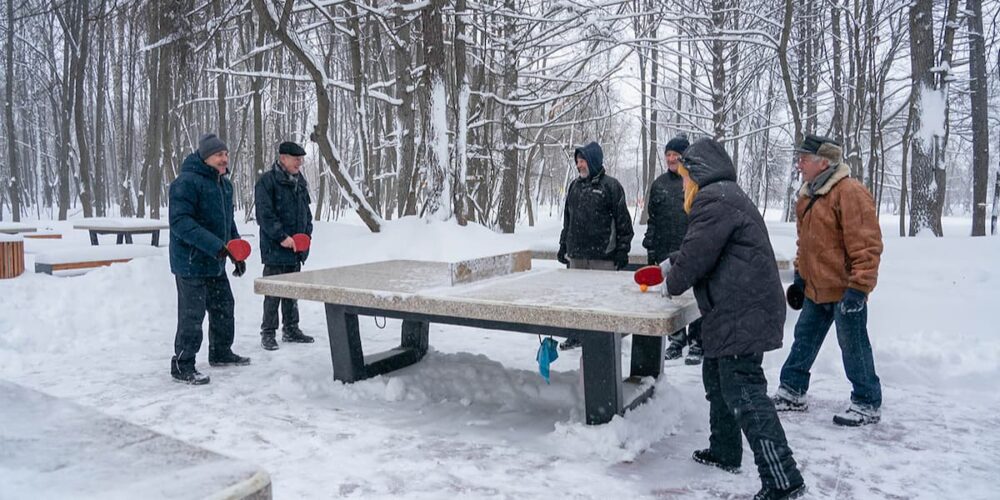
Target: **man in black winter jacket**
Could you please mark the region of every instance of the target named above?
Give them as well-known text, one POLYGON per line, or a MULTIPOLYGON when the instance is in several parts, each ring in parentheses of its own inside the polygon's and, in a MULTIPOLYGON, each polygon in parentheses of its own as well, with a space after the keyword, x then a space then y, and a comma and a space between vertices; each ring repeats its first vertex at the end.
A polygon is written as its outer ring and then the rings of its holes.
MULTIPOLYGON (((302 233, 312 236, 312 214, 309 206, 311 201, 306 180, 300 171, 306 151, 295 142, 282 142, 279 147, 277 160, 269 171, 262 175, 255 186, 255 204, 260 233, 261 256, 264 265, 263 276, 298 272, 308 256, 308 251, 296 248, 292 235, 302 233)), ((280 303, 283 327, 282 342, 311 343, 315 340, 300 330, 297 301, 293 299, 265 296, 261 334, 261 345, 266 350, 277 350, 278 346, 275 336, 278 325, 278 311, 280 303)))
MULTIPOLYGON (((677 172, 681 164, 681 158, 689 145, 688 139, 682 135, 669 140, 664 151, 666 165, 668 170, 653 182, 649 195, 647 228, 642 246, 647 249, 649 265, 658 265, 672 253, 679 250, 687 229, 688 216, 684 209, 684 193, 683 180, 677 172)), ((684 347, 690 345, 685 364, 696 365, 701 363, 703 354, 701 343, 701 319, 669 335, 670 343, 665 353, 665 359, 672 360, 680 358, 684 347)))
POLYGON ((766 392, 767 382, 761 367, 764 352, 779 348, 782 343, 785 309, 783 293, 773 252, 765 224, 757 209, 737 184, 736 171, 729 156, 721 144, 711 139, 700 139, 687 149, 679 171, 685 178, 685 210, 690 214, 687 232, 679 251, 663 264, 668 294, 678 295, 693 287, 702 318, 702 337, 704 348, 703 381, 710 406, 710 447, 693 453, 694 460, 732 472, 738 471, 742 458, 741 429, 751 447, 763 487, 755 498, 767 499, 796 498, 806 490, 773 404, 766 392))
MULTIPOLYGON (((572 269, 621 270, 627 266, 633 231, 631 217, 627 207, 624 190, 619 182, 605 172, 603 162, 603 150, 595 141, 575 150, 574 157, 579 175, 569 186, 565 203, 562 231, 560 237, 557 259, 572 269)), ((559 346, 563 350, 577 347, 581 344, 578 338, 570 337, 559 346)))

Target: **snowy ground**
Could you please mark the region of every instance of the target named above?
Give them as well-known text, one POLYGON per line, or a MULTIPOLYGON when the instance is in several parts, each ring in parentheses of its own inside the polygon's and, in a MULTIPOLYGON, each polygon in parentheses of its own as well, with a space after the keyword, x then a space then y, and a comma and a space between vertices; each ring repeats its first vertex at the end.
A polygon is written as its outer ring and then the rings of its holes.
MULTIPOLYGON (((695 464, 689 453, 707 444, 708 417, 698 368, 671 363, 651 402, 605 426, 583 425, 578 352, 561 353, 549 386, 536 373, 537 336, 432 325, 431 352, 423 362, 391 374, 351 385, 333 382, 321 304, 300 303, 303 330, 318 337, 315 345, 282 345, 280 351, 264 352, 257 343, 262 298, 252 292, 252 278, 262 273, 254 240, 255 251, 244 279, 233 279, 237 320, 236 352, 254 358, 251 367, 209 369, 203 347, 198 367, 213 378, 210 386, 190 387, 172 383, 168 373, 176 314, 176 293, 166 254, 65 279, 29 272, 17 279, 0 281, 0 377, 73 401, 203 447, 261 465, 272 474, 275 498, 485 498, 743 498, 757 491, 758 480, 747 448, 743 473, 736 476, 695 464)), ((876 364, 884 386, 883 423, 864 429, 834 427, 831 414, 845 407, 850 390, 832 334, 814 369, 811 411, 782 419, 813 498, 996 498, 996 478, 1000 476, 1000 336, 993 307, 1000 307, 1000 238, 898 239, 893 218, 882 226, 887 241, 878 287, 871 297, 869 319, 876 364)), ((558 237, 558 223, 551 220, 508 237, 483 229, 408 219, 389 223, 382 234, 371 234, 359 224, 319 223, 308 269, 396 258, 451 260, 518 249, 532 238, 558 237)), ((87 234, 64 222, 43 221, 40 225, 63 231, 66 239, 26 241, 28 252, 88 243, 87 234)), ((398 326, 391 321, 384 330, 365 318, 360 325, 367 350, 381 350, 398 344, 398 326)), ((796 313, 789 311, 785 348, 765 355, 765 369, 773 387, 790 343, 796 313)), ((794 256, 794 226, 771 222, 774 246, 794 256)), ((948 220, 945 234, 967 234, 968 220, 948 220)), ((256 233, 254 225, 243 225, 243 233, 256 233)), ((535 267, 556 265, 535 260, 535 267)))

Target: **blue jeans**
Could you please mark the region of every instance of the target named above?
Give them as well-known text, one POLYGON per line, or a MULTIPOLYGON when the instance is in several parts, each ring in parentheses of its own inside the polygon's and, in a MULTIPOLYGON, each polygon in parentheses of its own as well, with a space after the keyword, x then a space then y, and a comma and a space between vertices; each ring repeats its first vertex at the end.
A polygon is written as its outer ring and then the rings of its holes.
POLYGON ((794 338, 790 353, 781 370, 780 383, 783 388, 796 395, 805 395, 809 387, 810 371, 832 323, 836 323, 837 337, 841 350, 845 371, 853 387, 851 398, 852 403, 877 408, 881 407, 882 399, 880 380, 875 371, 872 350, 867 330, 867 303, 861 311, 854 313, 842 313, 837 303, 816 304, 807 297, 795 327, 794 338))

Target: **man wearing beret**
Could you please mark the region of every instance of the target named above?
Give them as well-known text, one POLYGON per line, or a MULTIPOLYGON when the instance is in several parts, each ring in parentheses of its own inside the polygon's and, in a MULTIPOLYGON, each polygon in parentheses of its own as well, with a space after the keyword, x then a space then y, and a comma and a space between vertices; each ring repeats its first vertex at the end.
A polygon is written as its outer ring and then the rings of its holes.
MULTIPOLYGON (((278 157, 270 170, 262 175, 255 186, 255 208, 260 231, 261 256, 264 265, 263 276, 268 276, 298 272, 308 256, 308 250, 296 248, 292 235, 302 233, 311 236, 313 229, 308 185, 301 171, 306 152, 299 144, 292 142, 282 142, 278 149, 278 157)), ((296 300, 269 296, 265 296, 261 329, 261 345, 266 350, 275 350, 279 348, 275 338, 278 322, 278 312, 280 304, 282 322, 282 341, 293 343, 313 343, 314 338, 303 333, 299 327, 299 315, 296 300)))
POLYGON ((797 164, 803 179, 796 207, 798 238, 794 281, 787 291, 789 305, 802 310, 795 327, 793 345, 780 373, 780 386, 773 400, 778 411, 803 411, 807 409, 806 393, 809 387, 810 371, 831 324, 835 323, 845 371, 853 387, 849 409, 833 417, 834 423, 848 427, 879 423, 882 398, 880 380, 876 373, 867 327, 867 297, 875 287, 883 244, 873 197, 860 182, 849 177, 850 169, 841 159, 841 145, 828 138, 808 134, 797 150, 797 164))
MULTIPOLYGON (((686 233, 688 222, 688 216, 684 209, 684 189, 682 177, 677 173, 684 153, 689 145, 688 139, 682 134, 668 141, 664 152, 667 171, 655 179, 651 186, 649 195, 647 229, 642 243, 647 252, 649 265, 657 265, 666 260, 671 253, 678 251, 686 233)), ((680 358, 684 347, 690 345, 685 361, 686 365, 697 365, 702 362, 703 352, 701 341, 701 318, 686 327, 669 335, 669 344, 665 353, 665 359, 672 360, 680 358)))
POLYGON ((215 134, 203 134, 196 151, 188 155, 182 164, 181 173, 169 187, 170 266, 175 278, 178 295, 178 320, 175 338, 175 353, 171 362, 171 375, 176 381, 194 385, 208 384, 211 378, 195 370, 195 358, 203 339, 202 324, 207 310, 209 318, 209 362, 211 366, 249 365, 251 359, 234 354, 231 349, 234 339, 234 299, 225 269, 225 261, 228 256, 234 263, 233 275, 239 277, 245 273, 245 262, 235 260, 227 249, 227 242, 240 237, 234 220, 233 187, 228 177, 228 148, 215 134))

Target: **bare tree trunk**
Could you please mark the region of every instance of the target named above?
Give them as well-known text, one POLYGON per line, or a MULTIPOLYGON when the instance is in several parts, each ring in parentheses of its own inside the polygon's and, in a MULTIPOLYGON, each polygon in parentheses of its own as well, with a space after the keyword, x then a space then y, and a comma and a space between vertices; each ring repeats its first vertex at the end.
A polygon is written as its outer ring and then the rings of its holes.
POLYGON ((79 15, 76 22, 80 23, 79 30, 75 35, 77 48, 72 52, 73 66, 70 77, 74 82, 75 87, 74 96, 74 118, 78 152, 79 174, 81 189, 79 194, 85 218, 93 217, 93 193, 91 173, 91 161, 88 143, 86 118, 84 106, 86 97, 84 91, 87 64, 89 57, 90 32, 89 10, 89 0, 81 0, 79 15))
POLYGON ((925 230, 934 230, 933 217, 934 191, 932 186, 933 180, 933 126, 929 121, 941 118, 930 116, 937 111, 926 108, 932 103, 939 101, 940 97, 934 89, 934 74, 930 71, 934 62, 934 48, 932 8, 932 0, 915 0, 911 5, 909 13, 910 23, 911 85, 912 83, 911 112, 913 116, 913 128, 911 177, 913 190, 910 210, 911 216, 910 220, 909 235, 914 236, 925 230))
MULTIPOLYGON (((517 217, 517 205, 519 170, 518 160, 519 156, 517 148, 518 136, 516 125, 519 119, 517 106, 507 105, 502 120, 503 157, 504 161, 500 203, 498 215, 498 225, 504 233, 514 233, 517 217)), ((518 54, 512 50, 504 50, 502 93, 504 99, 513 99, 516 92, 518 77, 518 54)), ((508 40, 516 36, 517 26, 513 15, 515 11, 515 0, 504 0, 504 6, 509 15, 505 16, 504 35, 508 40)))
MULTIPOLYGON (((794 0, 786 0, 785 5, 782 30, 779 42, 778 57, 790 113, 794 127, 794 142, 797 144, 801 143, 803 135, 797 100, 792 85, 792 78, 789 67, 788 58, 788 47, 792 26, 794 7, 794 0)), ((793 163, 790 170, 788 187, 786 191, 784 221, 791 221, 795 219, 794 202, 795 184, 798 179, 798 172, 793 163)))
MULTIPOLYGON (((649 194, 653 181, 657 178, 660 151, 658 147, 658 104, 657 100, 658 90, 658 79, 659 67, 658 60, 659 52, 654 44, 650 49, 651 66, 650 71, 650 109, 649 132, 649 149, 646 164, 645 175, 643 182, 642 191, 645 195, 642 212, 641 221, 644 225, 648 219, 648 206, 649 194)), ((658 30, 656 24, 657 20, 651 19, 652 26, 650 35, 650 39, 656 39, 658 30)))
POLYGON ((16 142, 16 133, 13 110, 14 102, 13 94, 14 80, 13 63, 14 41, 14 34, 15 30, 13 0, 6 0, 6 17, 8 22, 6 33, 5 68, 5 89, 4 116, 6 132, 7 154, 7 164, 9 175, 6 183, 9 191, 12 218, 13 222, 19 222, 21 210, 20 189, 21 184, 18 169, 19 164, 17 160, 16 142))
POLYGON ((832 61, 833 78, 832 82, 833 92, 833 104, 834 108, 831 124, 834 139, 843 146, 844 142, 844 127, 843 123, 844 105, 843 87, 842 83, 843 77, 842 33, 841 28, 841 13, 842 7, 838 1, 831 8, 833 63, 832 61))
POLYGON ((969 28, 968 34, 969 48, 971 119, 973 151, 973 201, 972 236, 986 236, 986 203, 988 183, 989 161, 988 84, 987 80, 985 39, 983 35, 982 6, 979 0, 967 0, 965 8, 967 12, 969 28))
POLYGON ((421 14, 424 33, 425 86, 430 90, 430 106, 427 110, 428 142, 426 149, 429 193, 425 202, 424 210, 427 215, 442 218, 450 218, 453 212, 450 206, 451 199, 450 188, 452 183, 449 157, 447 115, 447 97, 445 81, 445 56, 443 16, 444 0, 431 0, 428 6, 424 8, 421 14))
POLYGON ((722 139, 725 135, 726 114, 725 110, 726 96, 726 81, 725 58, 726 43, 723 38, 722 34, 725 29, 725 18, 726 0, 712 0, 712 27, 715 34, 712 44, 712 80, 713 92, 712 97, 713 119, 713 133, 716 140, 722 139))
POLYGON ((454 38, 455 80, 458 87, 458 110, 456 124, 456 143, 455 152, 456 162, 453 201, 454 214, 459 225, 465 226, 470 215, 467 205, 467 180, 468 172, 467 149, 468 125, 468 110, 470 95, 470 90, 466 66, 466 32, 467 0, 455 0, 455 34, 454 38))
POLYGON ((410 53, 412 42, 411 21, 408 14, 404 12, 397 15, 397 37, 403 46, 395 52, 395 66, 397 82, 396 89, 396 96, 401 102, 398 113, 397 136, 398 149, 397 186, 397 216, 416 215, 416 178, 414 174, 415 166, 415 133, 414 84, 411 72, 411 62, 410 53))
POLYGON ((108 177, 107 173, 108 163, 105 147, 106 122, 107 82, 107 27, 108 20, 104 15, 106 0, 102 0, 99 19, 98 50, 95 118, 94 122, 95 156, 95 210, 97 216, 102 217, 106 215, 106 209, 108 205, 108 177))

